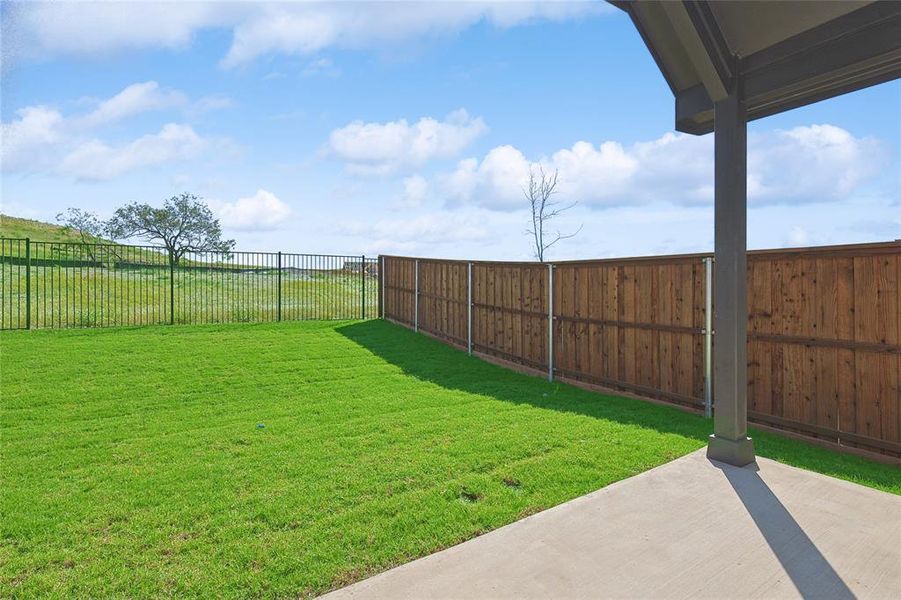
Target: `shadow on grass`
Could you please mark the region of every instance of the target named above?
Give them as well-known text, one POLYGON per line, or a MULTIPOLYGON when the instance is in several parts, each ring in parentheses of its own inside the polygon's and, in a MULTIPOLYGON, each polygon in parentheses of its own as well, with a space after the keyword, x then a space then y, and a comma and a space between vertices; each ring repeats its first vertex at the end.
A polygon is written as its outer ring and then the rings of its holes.
MULTIPOLYGON (((411 376, 450 389, 489 396, 502 401, 588 416, 696 439, 701 448, 712 430, 712 420, 674 408, 619 396, 594 392, 510 370, 469 356, 464 352, 424 335, 419 335, 403 327, 379 319, 339 326, 337 332, 411 376)), ((751 429, 758 455, 803 468, 896 493, 901 495, 901 470, 896 466, 880 463, 771 433, 751 429)))
POLYGON ((558 382, 548 382, 543 378, 514 371, 468 355, 464 352, 424 335, 419 335, 400 326, 383 321, 366 321, 337 328, 339 333, 415 378, 433 383, 444 388, 489 396, 503 401, 589 416, 680 435, 705 442, 709 426, 703 419, 677 409, 613 395, 601 394, 558 382))

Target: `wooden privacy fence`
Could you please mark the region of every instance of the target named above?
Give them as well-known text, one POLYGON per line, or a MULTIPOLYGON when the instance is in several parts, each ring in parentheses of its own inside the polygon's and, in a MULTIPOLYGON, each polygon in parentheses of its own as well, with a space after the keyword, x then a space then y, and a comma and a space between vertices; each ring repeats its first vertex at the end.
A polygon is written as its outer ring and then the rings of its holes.
MULTIPOLYGON (((715 334, 711 329, 713 260, 709 254, 547 263, 474 262, 381 256, 381 316, 473 351, 544 371, 552 379, 556 377, 598 385, 709 412, 714 384, 710 367, 715 334)), ((748 411, 753 422, 851 446, 901 457, 901 243, 890 243, 749 252, 748 260, 748 411)))

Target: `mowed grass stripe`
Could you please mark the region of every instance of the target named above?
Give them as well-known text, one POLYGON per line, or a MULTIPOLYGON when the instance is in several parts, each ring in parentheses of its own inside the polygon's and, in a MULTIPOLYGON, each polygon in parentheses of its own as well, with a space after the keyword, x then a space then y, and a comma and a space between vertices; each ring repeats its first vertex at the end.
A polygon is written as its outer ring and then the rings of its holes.
MULTIPOLYGON (((16 596, 107 596, 292 597, 313 595, 459 542, 703 447, 711 422, 675 409, 546 382, 488 364, 435 341, 384 322, 254 324, 84 331, 3 333, 2 337, 2 530, 0 582, 16 596)), ((754 432, 761 455, 901 494, 900 470, 769 434, 754 432)))

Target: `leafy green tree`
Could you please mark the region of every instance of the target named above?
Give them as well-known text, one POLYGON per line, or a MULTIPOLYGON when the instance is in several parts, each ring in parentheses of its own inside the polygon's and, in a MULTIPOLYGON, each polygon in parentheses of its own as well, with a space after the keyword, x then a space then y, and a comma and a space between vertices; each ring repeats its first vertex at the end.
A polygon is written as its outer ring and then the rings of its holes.
POLYGON ((187 252, 201 252, 212 251, 228 253, 235 247, 235 241, 223 239, 220 224, 208 206, 201 198, 189 193, 183 193, 166 200, 160 209, 146 204, 134 203, 117 209, 106 225, 106 234, 115 239, 139 238, 152 242, 160 242, 167 248, 171 264, 176 265, 187 252))

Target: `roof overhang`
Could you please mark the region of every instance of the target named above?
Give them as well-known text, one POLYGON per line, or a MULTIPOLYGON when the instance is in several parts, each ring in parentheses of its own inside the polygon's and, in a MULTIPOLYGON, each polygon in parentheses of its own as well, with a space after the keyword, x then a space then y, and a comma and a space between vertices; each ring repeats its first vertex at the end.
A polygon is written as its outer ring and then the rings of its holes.
POLYGON ((850 0, 840 2, 793 0, 758 2, 745 0, 728 2, 639 0, 634 1, 610 0, 629 14, 675 96, 676 130, 693 134, 704 134, 713 130, 715 103, 737 88, 745 103, 749 121, 898 78, 901 74, 901 2, 888 1, 850 0))

